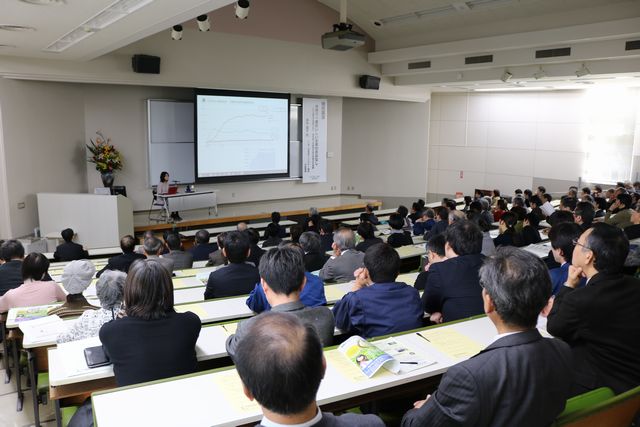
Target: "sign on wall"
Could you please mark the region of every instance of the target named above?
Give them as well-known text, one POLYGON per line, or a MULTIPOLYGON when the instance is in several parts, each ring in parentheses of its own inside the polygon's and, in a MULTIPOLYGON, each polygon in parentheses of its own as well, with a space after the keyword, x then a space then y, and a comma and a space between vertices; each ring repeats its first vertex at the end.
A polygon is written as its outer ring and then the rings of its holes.
POLYGON ((302 127, 302 173, 303 183, 327 182, 327 99, 305 98, 303 100, 302 114, 303 118, 302 127))

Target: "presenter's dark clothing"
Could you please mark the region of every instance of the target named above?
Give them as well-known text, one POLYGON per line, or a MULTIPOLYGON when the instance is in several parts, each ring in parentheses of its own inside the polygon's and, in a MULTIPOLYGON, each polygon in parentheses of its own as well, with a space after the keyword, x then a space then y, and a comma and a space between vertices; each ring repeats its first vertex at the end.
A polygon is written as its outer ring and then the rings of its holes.
POLYGON ((279 224, 271 223, 274 224, 275 224, 277 228, 277 236, 281 238, 281 239, 286 237, 287 236, 286 227, 284 227, 279 224))
POLYGON ((406 232, 393 232, 388 236, 387 243, 388 244, 393 247, 396 248, 403 246, 412 245, 413 241, 409 232, 405 231, 406 232))
POLYGON ((193 257, 193 261, 201 261, 208 260, 210 254, 219 249, 217 243, 207 243, 205 244, 197 244, 189 249, 189 251, 193 257))
POLYGON ((566 343, 556 339, 544 338, 534 329, 501 337, 472 358, 452 366, 444 375, 437 390, 421 408, 413 409, 406 413, 401 423, 401 427, 444 426, 507 426, 532 427, 549 426, 564 408, 566 400, 570 396, 571 370, 571 352, 566 343))
POLYGON ((0 265, 0 296, 4 295, 7 291, 19 287, 23 283, 22 272, 22 260, 12 260, 0 265))
POLYGON ((422 298, 424 311, 428 313, 441 312, 445 323, 484 313, 484 309, 482 297, 482 289, 479 283, 479 270, 483 263, 484 256, 480 254, 473 254, 455 257, 432 265, 429 270, 428 278, 422 298))
POLYGON ((96 274, 96 277, 100 277, 101 274, 106 270, 117 270, 122 272, 127 273, 130 267, 133 262, 139 259, 144 259, 147 257, 145 255, 133 252, 131 253, 125 253, 116 256, 109 259, 107 265, 96 274))
POLYGON ((589 280, 586 286, 576 289, 563 286, 555 297, 552 309, 548 316, 547 329, 550 334, 562 339, 571 346, 573 358, 574 384, 573 392, 576 394, 600 387, 609 387, 617 394, 625 391, 640 384, 640 315, 640 280, 620 274, 610 274, 598 273, 589 280))
POLYGON ((198 316, 191 312, 185 313, 171 313, 167 317, 155 320, 145 320, 140 318, 128 316, 114 320, 102 326, 99 336, 106 354, 113 364, 117 386, 123 386, 186 374, 195 372, 197 363, 195 345, 201 329, 201 322, 198 316))
POLYGON ((380 238, 375 237, 367 239, 366 239, 357 244, 355 248, 357 251, 365 253, 364 252, 370 247, 376 244, 383 243, 383 240, 380 238))
POLYGON ((247 263, 231 263, 211 273, 208 280, 205 291, 204 298, 209 299, 249 294, 254 288, 255 284, 259 282, 260 278, 258 270, 254 265, 247 263))
POLYGON ((82 245, 72 242, 64 242, 56 248, 56 250, 54 253, 54 261, 58 262, 63 261, 68 261, 79 260, 88 258, 89 255, 87 251, 83 249, 82 245))
POLYGON ((305 270, 309 272, 317 271, 321 269, 329 258, 329 256, 324 253, 320 252, 309 252, 304 255, 305 270))
POLYGON ((247 261, 253 263, 257 268, 259 265, 259 263, 262 256, 266 251, 260 248, 257 244, 252 244, 250 250, 250 254, 248 258, 247 257, 247 261))

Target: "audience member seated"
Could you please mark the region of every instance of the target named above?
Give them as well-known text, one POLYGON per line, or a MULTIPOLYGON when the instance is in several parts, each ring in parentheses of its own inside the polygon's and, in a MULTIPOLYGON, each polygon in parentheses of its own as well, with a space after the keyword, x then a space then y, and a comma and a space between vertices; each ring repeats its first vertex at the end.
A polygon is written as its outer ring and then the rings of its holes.
POLYGON ((321 242, 321 248, 322 252, 326 252, 332 250, 333 240, 333 224, 328 220, 322 220, 320 223, 319 231, 321 242))
POLYGON ((422 215, 424 210, 423 210, 418 202, 413 202, 408 217, 412 223, 413 225, 422 215))
MULTIPOLYGON (((304 323, 313 327, 320 338, 323 346, 332 345, 335 326, 333 315, 330 309, 324 306, 307 307, 301 300, 301 292, 306 285, 306 281, 301 248, 290 245, 272 249, 262 258, 260 266, 260 286, 273 312, 284 312, 293 314, 304 323)), ((242 340, 248 329, 258 318, 253 318, 239 322, 236 333, 228 338, 226 344, 227 352, 233 359, 238 342, 242 340)))
POLYGON ((354 279, 354 272, 363 266, 364 253, 360 252, 355 249, 355 237, 353 232, 350 228, 340 227, 334 234, 334 241, 332 245, 333 255, 326 262, 318 274, 322 281, 348 282, 354 279))
POLYGON ((481 290, 478 273, 485 257, 481 253, 483 236, 477 225, 470 221, 458 221, 450 226, 445 233, 445 250, 446 260, 436 264, 431 267, 422 298, 423 310, 431 315, 430 320, 436 323, 448 322, 483 313, 481 290))
POLYGON ((526 214, 523 225, 522 234, 523 244, 524 246, 541 242, 541 238, 538 229, 540 219, 535 213, 531 212, 531 213, 526 214))
POLYGON ((499 248, 496 255, 487 259, 480 271, 480 280, 482 287, 483 310, 495 326, 498 334, 490 345, 474 357, 450 367, 443 377, 435 393, 424 400, 416 402, 413 409, 406 413, 401 423, 402 427, 427 426, 504 426, 533 427, 550 425, 565 407, 566 399, 570 397, 571 369, 571 352, 566 343, 559 340, 543 338, 536 328, 537 317, 551 295, 551 287, 545 265, 535 256, 518 248, 499 248))
POLYGON ((7 312, 10 308, 42 305, 59 301, 65 301, 66 295, 60 286, 56 283, 52 281, 43 281, 50 264, 47 258, 43 255, 39 253, 30 253, 22 262, 21 268, 23 284, 16 288, 8 290, 4 295, 0 297, 0 312, 7 312))
POLYGON ((497 202, 496 207, 493 212, 493 218, 495 222, 499 221, 504 213, 508 211, 508 208, 507 203, 505 199, 499 199, 497 202))
POLYGON ((274 223, 269 223, 264 231, 264 237, 265 239, 262 245, 263 248, 277 246, 283 241, 279 234, 279 227, 274 223))
POLYGON ((410 232, 411 232, 412 228, 412 223, 408 216, 408 209, 403 205, 399 205, 397 212, 400 216, 402 219, 404 223, 403 228, 403 230, 410 232))
POLYGON ((616 393, 621 393, 640 384, 640 329, 640 280, 621 274, 629 249, 629 243, 622 230, 612 225, 600 223, 582 233, 576 244, 567 280, 554 299, 553 306, 548 316, 547 329, 550 334, 562 339, 572 347, 574 379, 572 393, 578 394, 600 387, 609 387, 616 393), (582 276, 587 278, 587 286, 578 288, 582 276))
POLYGON ((209 254, 209 261, 207 262, 207 266, 217 266, 226 265, 228 262, 226 258, 223 253, 224 241, 226 233, 222 232, 217 237, 217 243, 218 249, 215 251, 209 254))
POLYGON ((596 197, 594 198, 595 208, 595 218, 601 218, 605 217, 607 209, 608 209, 608 204, 606 199, 602 197, 596 197))
POLYGON ((560 202, 558 209, 561 210, 572 212, 575 210, 577 203, 577 199, 566 195, 561 197, 560 202))
POLYGON ((277 230, 277 237, 280 237, 281 239, 285 238, 287 234, 286 232, 286 228, 280 225, 281 218, 281 214, 279 212, 275 211, 271 213, 271 223, 269 224, 273 224, 277 230))
POLYGON ((417 328, 422 326, 423 312, 418 291, 413 287, 401 282, 396 282, 400 266, 400 259, 396 250, 387 244, 378 244, 369 248, 364 256, 364 267, 357 270, 355 275, 356 279, 350 292, 334 305, 333 311, 338 329, 350 334, 356 334, 366 338, 381 336, 417 328))
POLYGON ((491 207, 490 198, 488 197, 483 197, 478 200, 478 203, 479 201, 481 207, 481 211, 480 211, 484 218, 487 223, 491 224, 494 222, 493 219, 493 215, 491 211, 491 207))
POLYGON ((574 211, 574 219, 575 223, 579 225, 582 231, 586 231, 592 224, 595 217, 595 212, 594 205, 586 200, 581 202, 577 203, 576 207, 574 211))
MULTIPOLYGON (((319 225, 322 220, 321 216, 317 208, 311 207, 309 210, 309 216, 304 220, 300 234, 305 231, 311 231, 318 232, 319 225)), ((297 241, 293 242, 297 244, 297 241)))
POLYGON ((482 215, 475 211, 470 210, 467 216, 469 220, 475 223, 479 227, 483 234, 482 249, 481 253, 485 256, 489 256, 494 255, 496 250, 495 245, 490 233, 491 228, 491 224, 486 222, 482 215))
POLYGON ((290 313, 268 313, 258 316, 246 330, 244 337, 238 342, 234 361, 243 386, 244 393, 249 400, 255 400, 260 404, 263 414, 260 426, 282 426, 291 425, 309 427, 385 427, 384 422, 374 415, 361 415, 350 413, 337 416, 327 412, 321 412, 316 401, 316 395, 325 372, 326 366, 321 343, 314 329, 290 313))
POLYGON ((543 186, 538 186, 537 188, 536 195, 542 199, 544 200, 545 196, 546 193, 547 195, 546 188, 543 186))
POLYGON ((426 232, 424 236, 424 240, 428 240, 432 237, 445 231, 449 224, 448 218, 449 212, 447 208, 441 207, 434 207, 435 218, 435 222, 430 231, 426 232))
POLYGON ((449 225, 450 225, 455 222, 461 220, 466 220, 466 215, 463 211, 459 210, 454 210, 449 212, 448 219, 449 225))
MULTIPOLYGON (((543 219, 546 217, 542 211, 541 206, 543 205, 543 201, 536 195, 531 197, 529 204, 531 209, 530 213, 537 215, 539 219, 543 219)), ((525 202, 526 204, 526 199, 525 202)))
POLYGON ((72 241, 75 233, 72 229, 69 228, 62 230, 61 235, 65 243, 58 245, 53 255, 56 262, 65 261, 70 261, 84 259, 88 258, 89 254, 81 245, 72 241))
POLYGON ((239 222, 236 227, 236 231, 244 232, 245 231, 248 229, 248 226, 246 222, 239 222))
POLYGON ((206 230, 202 229, 195 233, 195 245, 189 249, 194 261, 205 261, 209 259, 209 255, 219 249, 217 243, 210 243, 210 233, 206 230))
POLYGON ((414 221, 412 230, 414 235, 419 236, 423 235, 431 230, 435 223, 435 214, 433 209, 424 209, 420 214, 418 218, 414 221))
POLYGON ((372 204, 367 204, 365 207, 365 213, 368 217, 369 222, 374 225, 378 225, 380 222, 376 216, 374 212, 374 208, 372 204))
MULTIPOLYGON (((299 243, 299 239, 302 233, 305 231, 301 225, 295 224, 291 226, 290 227, 290 239, 286 242, 291 243, 299 243)), ((318 232, 314 230, 309 230, 307 231, 311 231, 318 232)), ((322 223, 323 219, 320 223, 322 223)))
POLYGON ((250 253, 247 258, 247 262, 253 263, 256 268, 259 264, 261 258, 266 251, 258 246, 260 239, 260 234, 256 229, 252 228, 247 228, 244 232, 247 236, 249 240, 250 244, 250 253))
POLYGON ((356 232, 360 236, 362 240, 356 245, 355 249, 359 251, 364 253, 371 246, 376 244, 383 243, 382 239, 375 236, 374 228, 372 224, 368 223, 362 223, 358 225, 356 232))
POLYGON ((499 222, 499 235, 494 240, 495 247, 506 246, 523 246, 523 240, 521 234, 516 231, 517 216, 512 212, 506 212, 499 222))
POLYGON ((430 268, 435 264, 446 260, 445 249, 445 238, 444 234, 438 234, 430 239, 426 244, 426 252, 427 262, 423 271, 419 273, 414 283, 414 288, 420 290, 424 290, 428 277, 430 268))
POLYGON ((167 245, 170 251, 168 254, 163 255, 163 258, 173 260, 174 263, 173 268, 176 270, 188 269, 193 267, 193 256, 188 252, 184 251, 182 245, 180 237, 178 233, 171 233, 167 238, 167 245))
POLYGON ((387 239, 387 244, 395 248, 399 247, 413 244, 413 241, 409 232, 403 230, 404 225, 404 221, 398 213, 392 213, 389 218, 388 223, 391 229, 390 234, 387 239))
POLYGON ((209 299, 241 295, 249 294, 260 279, 257 267, 253 264, 247 261, 251 251, 249 239, 246 232, 233 231, 226 234, 222 251, 229 262, 229 264, 211 273, 208 279, 204 295, 204 299, 209 299))
POLYGON ((57 343, 61 343, 83 339, 98 336, 99 331, 103 324, 116 319, 121 311, 124 289, 124 285, 127 275, 121 271, 113 270, 108 270, 101 276, 96 285, 96 293, 100 303, 100 308, 96 310, 93 309, 85 310, 79 318, 72 322, 66 331, 61 333, 57 338, 57 343))
POLYGON ((325 252, 321 251, 321 247, 320 236, 314 232, 304 232, 300 237, 299 244, 304 252, 304 266, 306 271, 311 272, 320 270, 325 264, 329 257, 325 252))
MULTIPOLYGON (((575 245, 576 242, 582 233, 581 227, 574 223, 565 222, 552 227, 549 233, 549 237, 552 249, 552 254, 554 259, 561 267, 549 269, 552 285, 552 294, 556 295, 567 280, 575 245)), ((585 280, 581 279, 580 287, 585 284, 585 280)))
POLYGON ((631 208, 632 200, 630 194, 622 193, 617 195, 615 200, 608 209, 605 215, 605 223, 613 225, 623 229, 631 225, 633 225, 631 221, 631 208))
POLYGON ((629 240, 640 238, 640 206, 637 206, 632 212, 630 218, 632 225, 625 228, 624 231, 626 235, 629 240))
POLYGON ((120 240, 120 247, 123 253, 119 255, 109 258, 108 262, 95 276, 99 278, 106 270, 118 270, 127 273, 130 266, 136 259, 145 259, 144 255, 135 252, 136 241, 132 235, 125 235, 120 240))
POLYGON ((116 383, 119 387, 191 373, 196 370, 196 356, 195 345, 201 329, 201 322, 198 316, 192 312, 176 313, 174 309, 173 286, 169 272, 155 259, 138 260, 131 266, 124 288, 124 304, 126 316, 114 320, 103 325, 99 332, 99 336, 106 354, 113 364, 116 383))
POLYGON ((172 276, 174 268, 174 263, 173 259, 159 255, 164 251, 165 247, 163 243, 156 237, 152 236, 144 239, 143 246, 144 254, 147 259, 154 259, 158 261, 172 276))
POLYGON ((24 256, 24 248, 18 240, 6 240, 0 247, 0 251, 4 262, 0 267, 0 296, 4 295, 7 291, 18 287, 23 283, 22 274, 22 264, 24 256))
POLYGON ((60 306, 52 308, 48 311, 48 315, 57 315, 61 318, 78 317, 86 310, 95 310, 99 308, 90 304, 82 294, 88 288, 92 281, 96 270, 93 264, 86 260, 76 260, 68 263, 64 268, 61 278, 62 285, 67 292, 66 298, 66 302, 60 306))

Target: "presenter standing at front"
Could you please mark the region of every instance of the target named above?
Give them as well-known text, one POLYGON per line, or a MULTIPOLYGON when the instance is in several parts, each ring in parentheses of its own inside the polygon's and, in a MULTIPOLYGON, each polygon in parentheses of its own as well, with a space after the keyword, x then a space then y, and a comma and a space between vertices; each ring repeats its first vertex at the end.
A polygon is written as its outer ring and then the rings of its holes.
MULTIPOLYGON (((157 187, 157 194, 162 195, 169 194, 169 186, 170 188, 169 180, 170 176, 168 172, 163 171, 160 176, 160 181, 157 187)), ((175 212, 171 212, 170 217, 175 220, 178 221, 182 220, 177 211, 173 211, 175 212)), ((165 203, 167 203, 166 201, 165 199, 165 203)))

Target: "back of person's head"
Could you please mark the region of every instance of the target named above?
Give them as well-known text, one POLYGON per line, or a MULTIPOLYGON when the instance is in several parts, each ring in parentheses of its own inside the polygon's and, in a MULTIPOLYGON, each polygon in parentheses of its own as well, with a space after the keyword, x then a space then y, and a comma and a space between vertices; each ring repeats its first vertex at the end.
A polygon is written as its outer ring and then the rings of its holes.
POLYGON ((598 193, 601 193, 603 190, 601 186, 597 185, 594 186, 594 191, 598 193))
POLYGON ((123 253, 133 253, 135 249, 136 243, 136 241, 134 237, 130 235, 124 235, 120 240, 120 247, 123 253))
POLYGON ((412 205, 411 209, 415 212, 419 212, 421 210, 420 206, 418 202, 413 202, 412 205))
POLYGON ((360 235, 364 240, 374 238, 374 228, 372 224, 367 222, 363 223, 360 223, 358 226, 356 231, 358 235, 360 235))
POLYGON ((147 238, 151 237, 155 237, 154 231, 148 230, 143 233, 143 241, 147 238))
POLYGON ((319 212, 317 208, 315 207, 310 207, 309 210, 309 217, 319 216, 319 212))
POLYGON ((433 209, 425 209, 427 210, 423 210, 423 216, 424 216, 428 219, 434 219, 435 217, 435 213, 433 209))
POLYGON ((245 231, 248 227, 247 223, 243 222, 239 222, 236 227, 236 231, 245 231))
POLYGON ((242 263, 246 261, 251 244, 247 232, 232 231, 227 233, 226 234, 224 240, 224 248, 227 259, 231 263, 242 263))
POLYGON ((480 204, 481 203, 483 212, 484 211, 488 211, 491 205, 491 202, 489 198, 487 197, 483 197, 479 199, 480 204))
POLYGON ((210 233, 206 230, 202 229, 202 230, 197 231, 195 235, 195 243, 199 245, 208 244, 210 240, 210 233))
POLYGON ((566 261, 571 262, 574 249, 574 245, 573 242, 579 238, 582 233, 582 229, 578 224, 571 222, 565 222, 553 226, 549 232, 549 238, 552 248, 558 250, 558 249, 562 251, 562 255, 566 261))
POLYGON ((474 200, 469 206, 469 211, 481 213, 483 211, 483 207, 482 203, 478 200, 474 200))
POLYGON ((405 205, 399 205, 397 209, 397 213, 400 214, 403 219, 407 216, 409 212, 405 205))
POLYGON ((529 200, 531 205, 535 205, 536 207, 540 207, 543 203, 541 199, 538 195, 532 195, 529 200))
POLYGON ((472 197, 467 195, 463 197, 464 201, 464 203, 467 207, 473 200, 473 198, 472 197))
POLYGON ((537 188, 539 193, 545 194, 546 192, 546 188, 543 186, 538 186, 537 188))
POLYGON ((590 195, 591 193, 591 189, 588 187, 583 187, 581 191, 586 195, 590 195))
POLYGON ((467 215, 467 219, 475 223, 483 233, 488 232, 491 228, 491 224, 487 222, 487 221, 480 212, 473 211, 469 211, 467 215))
POLYGON ((540 220, 539 216, 533 212, 529 212, 525 217, 526 221, 530 224, 529 225, 535 228, 539 227, 540 220))
POLYGON ((298 243, 300 237, 303 232, 303 227, 297 224, 295 224, 290 227, 290 233, 291 241, 295 243, 298 243))
POLYGON ((221 232, 223 233, 218 234, 216 238, 216 239, 219 249, 222 249, 224 246, 224 240, 226 236, 226 232, 221 232))
POLYGON ((525 189, 523 193, 526 199, 526 197, 531 197, 533 194, 532 190, 528 189, 525 189))
POLYGON ((466 216, 464 212, 459 210, 453 210, 449 212, 449 222, 450 224, 461 220, 466 220, 466 216))
POLYGON ((586 240, 586 244, 587 248, 581 248, 581 250, 591 250, 595 256, 594 267, 599 273, 612 274, 622 273, 625 261, 629 251, 629 242, 623 230, 615 226, 604 223, 596 223, 587 232, 591 231, 586 240))
POLYGON ((259 266, 259 272, 260 276, 276 294, 285 295, 300 291, 303 282, 305 277, 304 254, 300 247, 289 245, 280 247, 267 251, 261 258, 259 266))
POLYGON ((631 196, 627 193, 621 193, 615 198, 622 204, 624 204, 626 209, 627 209, 631 208, 632 204, 632 200, 631 196))
POLYGON ((565 222, 569 222, 573 223, 574 221, 574 216, 572 212, 566 211, 556 211, 549 217, 548 221, 549 223, 552 227, 561 223, 565 222))
POLYGON ((588 202, 584 201, 578 203, 574 211, 574 215, 577 217, 581 217, 583 223, 589 225, 593 222, 595 215, 595 210, 592 204, 588 202))
POLYGON ((455 211, 456 209, 457 203, 455 200, 451 199, 447 199, 446 206, 450 211, 455 211))
POLYGON ((369 271, 369 276, 374 283, 386 283, 395 281, 399 273, 400 265, 400 259, 396 249, 385 243, 380 243, 369 247, 365 252, 364 261, 364 267, 369 271))
POLYGON ((449 211, 447 208, 441 207, 435 207, 434 210, 436 216, 440 218, 441 221, 443 221, 447 222, 449 217, 449 211))
POLYGON ((366 222, 370 222, 371 220, 370 214, 365 212, 360 214, 359 219, 360 223, 366 222))
POLYGON ((4 242, 0 248, 0 252, 2 257, 5 261, 20 259, 24 258, 24 248, 20 241, 13 239, 9 239, 4 242))
POLYGON ((368 203, 365 207, 365 211, 369 213, 372 213, 374 209, 373 205, 369 204, 368 203))
POLYGON ((510 211, 505 213, 501 216, 501 221, 504 222, 508 230, 513 230, 517 222, 517 218, 516 214, 510 211))
POLYGON ((299 244, 305 253, 310 253, 308 252, 315 253, 320 252, 321 248, 321 243, 319 235, 317 233, 308 231, 301 234, 299 240, 299 244))
POLYGON ((165 317, 174 312, 174 303, 173 284, 171 278, 171 273, 165 268, 156 259, 142 259, 134 262, 128 271, 124 289, 124 299, 125 311, 128 316, 137 317, 146 320, 151 320, 165 317))
POLYGON ((483 235, 481 230, 474 222, 466 220, 459 220, 451 224, 445 231, 445 239, 455 253, 460 256, 464 255, 479 254, 482 252, 482 247, 483 235))
POLYGON ((426 250, 435 254, 441 257, 445 257, 445 247, 446 239, 444 233, 439 233, 428 240, 426 244, 426 250))
POLYGON ((562 196, 561 198, 561 202, 562 206, 569 210, 573 212, 576 208, 577 200, 575 197, 566 196, 562 196))
POLYGON ((510 211, 511 212, 516 215, 517 222, 518 221, 522 221, 526 218, 527 212, 526 208, 522 206, 513 205, 510 211))
POLYGON ((515 190, 514 193, 516 195, 524 194, 523 193, 523 191, 519 188, 515 190))
POLYGON ((539 314, 548 302, 552 292, 551 280, 546 266, 537 256, 523 250, 512 247, 498 247, 495 255, 487 257, 479 272, 480 281, 481 285, 490 297, 497 313, 503 322, 509 325, 529 329, 535 327, 539 314))
POLYGON ((512 206, 515 207, 523 207, 525 206, 525 202, 524 198, 520 197, 514 197, 512 201, 512 206))
POLYGON ((418 201, 417 202, 420 208, 420 210, 424 209, 426 201, 422 199, 418 199, 418 201))
POLYGON ((280 224, 279 223, 281 219, 281 215, 279 212, 275 211, 271 213, 271 219, 272 223, 276 224, 280 224))
POLYGON ((493 197, 500 197, 501 195, 501 193, 499 189, 494 189, 492 192, 493 197))
POLYGON ((48 270, 50 263, 48 259, 44 255, 40 253, 33 252, 27 255, 24 259, 21 266, 22 278, 24 281, 28 280, 39 281, 43 279, 48 270))
POLYGON ((545 202, 551 202, 553 199, 553 197, 549 194, 544 192, 543 197, 545 200, 545 202))
POLYGON ((144 239, 143 245, 144 251, 149 255, 158 255, 163 247, 162 241, 157 238, 153 236, 144 239))
POLYGON ((333 232, 333 224, 328 220, 324 220, 324 219, 320 221, 319 227, 319 231, 323 232, 325 234, 329 234, 333 232))
POLYGON ((404 224, 404 219, 397 213, 391 213, 389 217, 388 223, 391 228, 395 230, 400 230, 403 228, 404 224))
POLYGON ((63 270, 63 273, 60 279, 65 290, 71 295, 82 294, 90 285, 96 270, 93 264, 87 260, 75 260, 66 264, 63 270))
POLYGON ((67 228, 61 231, 61 236, 65 242, 71 242, 73 238, 74 234, 74 232, 71 228, 67 228))
POLYGON ((96 284, 96 293, 102 308, 108 310, 120 306, 122 302, 124 293, 124 285, 128 274, 115 270, 105 270, 101 275, 96 284))
POLYGON ((346 227, 341 227, 333 234, 333 240, 337 247, 342 251, 350 249, 354 249, 355 245, 355 237, 354 233, 350 228, 346 227))
POLYGON ((257 245, 260 240, 260 235, 258 231, 254 228, 250 227, 251 228, 247 228, 244 232, 247 236, 252 246, 253 245, 257 245))
POLYGON ((180 250, 181 248, 181 240, 178 234, 176 233, 172 233, 167 236, 166 241, 168 248, 172 251, 180 250))
POLYGON ((245 335, 238 343, 234 358, 235 365, 242 382, 252 397, 263 407, 271 412, 282 415, 293 415, 303 412, 314 403, 319 386, 324 374, 322 345, 313 327, 305 324, 294 315, 270 311, 259 315, 247 329, 245 335))
POLYGON ((497 202, 497 207, 501 210, 505 211, 509 209, 508 208, 507 203, 505 199, 499 199, 497 202))
POLYGON ((277 224, 272 222, 273 223, 268 224, 266 228, 265 227, 264 236, 265 238, 278 237, 279 233, 279 228, 277 224))

